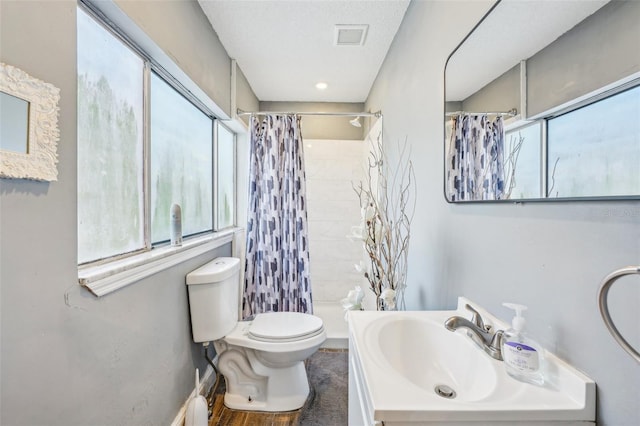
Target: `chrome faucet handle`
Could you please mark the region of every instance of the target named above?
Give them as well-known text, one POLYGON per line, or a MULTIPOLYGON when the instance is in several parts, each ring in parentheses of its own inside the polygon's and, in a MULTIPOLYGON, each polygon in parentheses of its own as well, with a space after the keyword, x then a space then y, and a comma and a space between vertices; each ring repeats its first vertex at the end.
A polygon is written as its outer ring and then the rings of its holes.
POLYGON ((482 330, 485 331, 487 330, 481 316, 478 311, 476 311, 473 307, 466 303, 465 308, 468 310, 473 313, 471 320, 472 323, 482 330))
POLYGON ((504 338, 504 331, 502 330, 498 330, 493 336, 492 341, 491 339, 490 347, 497 349, 501 351, 502 346, 504 338))
POLYGON ((494 335, 488 348, 485 349, 486 352, 495 359, 499 360, 503 360, 502 350, 502 346, 504 338, 504 330, 498 330, 494 335))

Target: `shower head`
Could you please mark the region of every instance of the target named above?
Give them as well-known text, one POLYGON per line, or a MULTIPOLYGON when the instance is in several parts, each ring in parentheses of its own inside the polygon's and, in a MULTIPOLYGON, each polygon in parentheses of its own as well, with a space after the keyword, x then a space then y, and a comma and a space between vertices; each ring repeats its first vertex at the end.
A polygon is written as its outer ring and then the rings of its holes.
POLYGON ((359 122, 360 117, 358 116, 348 122, 352 125, 352 126, 360 128, 361 126, 360 120, 359 122))

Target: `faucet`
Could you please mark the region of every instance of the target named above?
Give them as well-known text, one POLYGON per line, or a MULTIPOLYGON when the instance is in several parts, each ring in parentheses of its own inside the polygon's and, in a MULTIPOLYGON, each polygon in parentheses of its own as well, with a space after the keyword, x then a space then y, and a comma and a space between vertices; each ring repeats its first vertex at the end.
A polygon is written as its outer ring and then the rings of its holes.
POLYGON ((503 330, 499 330, 494 333, 491 330, 491 326, 486 326, 483 321, 479 313, 472 307, 466 303, 465 308, 473 313, 471 321, 459 316, 453 316, 447 319, 444 324, 447 329, 451 331, 455 331, 459 328, 463 328, 467 329, 467 335, 481 348, 491 357, 498 360, 503 360, 502 352, 503 330))

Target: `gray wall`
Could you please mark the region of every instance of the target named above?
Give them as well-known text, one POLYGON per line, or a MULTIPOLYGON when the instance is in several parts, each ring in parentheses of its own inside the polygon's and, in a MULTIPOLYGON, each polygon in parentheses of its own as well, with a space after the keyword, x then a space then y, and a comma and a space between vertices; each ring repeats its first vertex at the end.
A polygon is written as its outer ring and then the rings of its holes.
MULTIPOLYGON (((527 117, 543 113, 622 79, 640 71, 640 1, 612 1, 600 9, 526 61, 527 83, 527 117)), ((515 107, 520 113, 520 65, 515 66, 464 100, 463 105, 465 111, 507 111, 515 107)))
POLYGON ((196 0, 164 1, 144 1, 114 0, 120 9, 125 13, 152 39, 156 42, 191 79, 195 81, 224 112, 231 117, 231 61, 206 17, 196 0))
MULTIPOLYGON (((242 109, 244 111, 258 111, 260 107, 259 102, 243 72, 236 63, 236 108, 242 109)), ((239 118, 247 125, 249 121, 249 116, 246 115, 239 118)), ((233 112, 235 116, 235 111, 233 111, 233 112)))
POLYGON ((528 115, 532 116, 591 92, 640 71, 640 1, 612 1, 527 61, 528 88, 527 86, 528 115))
POLYGON ((519 113, 521 108, 520 91, 520 64, 518 64, 485 86, 479 91, 467 98, 462 103, 462 110, 470 112, 497 111, 508 111, 515 108, 519 113))
MULTIPOLYGON (((61 89, 58 181, 49 183, 20 180, 0 179, 0 256, 1 368, 0 425, 157 425, 170 423, 192 390, 194 368, 206 369, 201 346, 192 343, 184 275, 217 255, 230 255, 229 245, 196 258, 101 298, 95 298, 77 283, 76 150, 76 1, 60 1, 0 1, 0 61, 15 66, 61 89)), ((206 91, 217 101, 228 102, 230 89, 227 76, 219 76, 210 68, 219 62, 228 76, 230 69, 218 48, 198 49, 181 44, 197 35, 211 41, 215 34, 194 8, 195 2, 156 3, 148 10, 135 10, 136 18, 143 28, 158 36, 194 80, 211 79, 206 91)), ((148 3, 118 2, 131 11, 148 3)))
POLYGON ((463 110, 462 103, 461 101, 447 101, 445 104, 445 112, 450 113, 457 112, 463 110))
MULTIPOLYGON (((325 139, 348 140, 363 140, 363 127, 359 128, 353 126, 348 122, 355 117, 315 116, 303 116, 302 121, 302 134, 305 139, 325 139)), ((265 111, 308 112, 364 112, 364 103, 340 103, 320 102, 316 103, 310 102, 276 102, 260 101, 260 110, 265 111)), ((359 122, 364 123, 364 118, 361 118, 359 122)))
MULTIPOLYGON (((637 265, 640 258, 640 202, 549 202, 525 204, 447 204, 443 195, 444 164, 443 121, 443 70, 447 56, 491 6, 492 1, 442 2, 413 1, 410 5, 403 22, 367 100, 366 110, 383 110, 385 139, 390 156, 396 156, 396 141, 407 139, 411 146, 415 167, 418 193, 416 214, 412 225, 407 300, 409 309, 445 309, 454 307, 458 296, 467 296, 505 320, 510 320, 510 313, 500 305, 505 301, 516 301, 527 305, 530 330, 546 347, 593 378, 598 384, 598 418, 600 426, 633 426, 639 424, 640 367, 618 346, 607 332, 598 312, 596 298, 600 280, 612 270, 627 265, 637 265)), ((611 304, 616 320, 635 344, 640 345, 638 304, 640 297, 637 279, 629 278, 626 283, 618 284, 611 304)))

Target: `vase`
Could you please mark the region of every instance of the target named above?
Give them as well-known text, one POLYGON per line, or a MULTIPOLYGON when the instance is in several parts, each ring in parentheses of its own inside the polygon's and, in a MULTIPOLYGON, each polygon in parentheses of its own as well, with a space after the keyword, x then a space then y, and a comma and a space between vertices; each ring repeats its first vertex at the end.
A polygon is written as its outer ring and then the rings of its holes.
POLYGON ((376 309, 379 311, 394 311, 398 310, 397 305, 397 304, 392 308, 389 307, 381 296, 376 296, 376 309))

